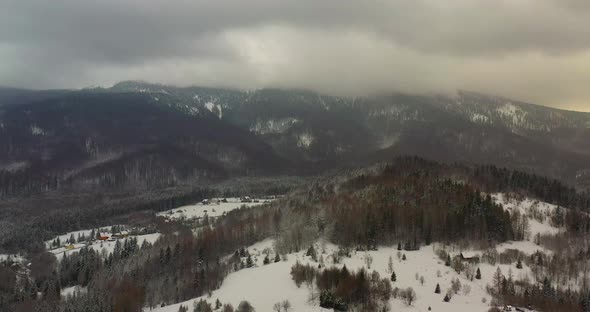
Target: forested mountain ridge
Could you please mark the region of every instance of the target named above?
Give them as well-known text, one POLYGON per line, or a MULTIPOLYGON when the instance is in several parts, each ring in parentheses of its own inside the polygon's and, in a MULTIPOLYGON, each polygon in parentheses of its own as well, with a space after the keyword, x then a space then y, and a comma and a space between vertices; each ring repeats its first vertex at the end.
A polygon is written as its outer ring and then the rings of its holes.
POLYGON ((369 160, 386 160, 392 156, 413 154, 441 161, 465 161, 475 163, 488 163, 516 168, 552 176, 584 188, 588 186, 589 172, 587 161, 590 157, 590 113, 567 111, 472 92, 460 91, 454 96, 443 96, 392 94, 379 96, 351 97, 328 96, 309 91, 266 89, 248 91, 193 87, 179 88, 161 85, 127 81, 120 83, 105 91, 175 94, 178 98, 175 108, 193 113, 209 112, 257 135, 274 147, 278 154, 291 159, 318 164, 328 161, 365 163, 369 160))
POLYGON ((289 172, 314 173, 344 165, 358 165, 387 160, 399 155, 414 155, 447 162, 489 163, 551 176, 583 189, 590 184, 590 114, 560 110, 469 92, 459 92, 454 96, 430 96, 394 94, 379 96, 355 97, 328 96, 308 91, 268 89, 246 91, 242 90, 190 87, 183 88, 139 82, 127 81, 106 89, 98 88, 75 91, 54 91, 0 90, 0 148, 3 152, 0 161, 0 168, 8 172, 31 169, 36 174, 48 175, 61 184, 68 181, 108 185, 132 185, 148 177, 147 187, 169 184, 193 183, 204 177, 223 177, 264 173, 269 174, 289 172), (165 158, 175 153, 176 160, 167 164, 165 158), (131 171, 121 177, 121 165, 131 171), (162 171, 172 170, 174 174, 164 177, 162 171), (91 119, 101 115, 102 124, 91 119), (212 172, 200 172, 205 167, 212 172))

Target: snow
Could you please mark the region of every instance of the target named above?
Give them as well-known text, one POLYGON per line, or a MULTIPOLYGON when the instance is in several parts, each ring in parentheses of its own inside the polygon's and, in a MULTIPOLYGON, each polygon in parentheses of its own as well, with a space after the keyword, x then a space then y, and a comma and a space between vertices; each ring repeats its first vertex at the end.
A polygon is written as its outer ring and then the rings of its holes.
POLYGON ((0 170, 4 170, 12 172, 22 169, 26 168, 29 164, 27 161, 16 161, 18 162, 14 162, 5 164, 0 164, 0 170))
POLYGON ((510 241, 502 243, 496 246, 496 250, 501 253, 509 249, 515 249, 520 251, 528 255, 533 254, 538 251, 540 251, 546 254, 550 254, 553 252, 543 247, 538 245, 537 245, 530 241, 525 240, 523 241, 510 241))
POLYGON ((556 234, 566 230, 558 228, 550 224, 550 217, 559 206, 529 198, 520 199, 512 198, 503 193, 496 193, 491 195, 492 199, 495 203, 500 204, 507 210, 511 212, 518 211, 523 215, 526 215, 529 219, 529 233, 530 231, 529 239, 533 239, 536 234, 556 234))
MULTIPOLYGON (((363 267, 367 268, 365 258, 368 254, 374 259, 369 272, 376 270, 383 278, 391 275, 387 270, 389 256, 393 258, 397 281, 391 286, 401 288, 412 287, 417 295, 417 301, 410 307, 398 299, 390 299, 391 311, 427 311, 429 306, 434 311, 449 312, 466 311, 488 311, 491 298, 486 291, 486 285, 492 283, 492 277, 498 266, 506 277, 511 269, 515 279, 527 276, 532 277, 532 272, 526 266, 520 270, 511 265, 500 265, 494 266, 483 263, 478 265, 482 274, 482 280, 469 280, 448 267, 438 257, 434 248, 442 247, 437 245, 426 246, 416 251, 402 251, 407 257, 407 261, 397 260, 397 248, 389 247, 381 248, 377 251, 353 252, 351 258, 344 258, 340 264, 333 264, 331 254, 338 248, 334 244, 316 243, 316 250, 322 255, 327 266, 335 265, 340 268, 345 264, 349 270, 357 270, 363 267), (454 278, 459 278, 463 288, 449 303, 444 303, 442 299, 454 278), (441 294, 435 294, 434 290, 437 283, 441 285, 441 294), (416 274, 425 278, 424 286, 415 278, 416 274), (466 294, 465 285, 470 289, 466 294), (440 270, 440 277, 436 274, 440 270)), ((220 289, 213 291, 210 297, 205 296, 153 310, 160 312, 177 312, 180 304, 192 308, 194 300, 204 299, 213 304, 217 298, 223 303, 230 303, 235 307, 243 300, 249 301, 258 312, 272 311, 273 304, 287 299, 291 302, 294 311, 329 311, 319 307, 317 300, 310 302, 310 291, 304 283, 299 289, 291 279, 290 270, 297 260, 303 263, 313 263, 309 257, 304 256, 305 251, 289 254, 286 261, 262 265, 263 257, 261 253, 265 248, 272 248, 273 240, 266 240, 248 248, 249 252, 254 255, 256 267, 233 272, 227 276, 220 289)), ((452 256, 458 255, 459 251, 451 252, 452 256)))
POLYGON ((45 135, 45 131, 41 128, 35 125, 31 125, 30 128, 31 134, 36 136, 39 135, 45 135))
POLYGON ((471 116, 471 121, 477 123, 487 123, 489 120, 490 119, 486 116, 478 113, 473 113, 471 116))
POLYGON ((219 119, 221 119, 223 115, 222 109, 221 105, 215 104, 211 102, 207 102, 206 104, 205 102, 205 107, 211 112, 217 114, 219 119), (215 107, 217 110, 215 113, 214 109, 215 107))
POLYGON ((398 143, 400 139, 400 135, 399 134, 395 134, 395 135, 386 136, 382 138, 380 143, 379 144, 379 148, 382 149, 386 149, 391 147, 398 143))
POLYGON ((78 235, 80 235, 80 237, 83 233, 86 238, 87 238, 91 237, 92 229, 88 230, 87 228, 86 230, 82 230, 69 232, 65 234, 57 236, 50 240, 45 241, 46 248, 48 248, 49 249, 53 247, 51 246, 52 242, 58 238, 59 238, 60 241, 62 246, 67 244, 66 243, 66 239, 67 241, 73 234, 75 239, 78 239, 78 235))
POLYGON ((248 207, 252 207, 266 203, 269 200, 257 200, 260 202, 253 202, 243 203, 237 198, 227 198, 227 203, 223 202, 206 204, 200 203, 180 207, 158 213, 157 215, 172 219, 183 219, 202 218, 206 215, 209 217, 218 217, 243 206, 248 207))
MULTIPOLYGON (((116 240, 114 241, 96 241, 89 243, 89 247, 100 253, 104 252, 108 254, 114 251, 116 240)), ((79 252, 79 249, 87 245, 84 243, 80 243, 78 244, 74 244, 74 248, 69 250, 63 247, 51 250, 49 252, 53 253, 60 262, 64 254, 69 255, 75 252, 79 252)), ((160 237, 161 233, 153 233, 149 234, 134 236, 130 236, 127 238, 123 238, 119 240, 123 243, 126 239, 133 237, 137 238, 138 245, 140 245, 145 241, 153 243, 160 237)))
POLYGON ((309 133, 303 133, 298 135, 297 136, 297 145, 298 147, 309 148, 314 141, 315 139, 313 135, 309 133))
POLYGON ((24 257, 21 256, 16 254, 0 254, 0 261, 4 261, 8 259, 10 259, 14 262, 21 262, 25 260, 24 257))
POLYGON ((249 130, 257 134, 276 134, 283 133, 295 124, 301 121, 295 118, 288 118, 275 119, 265 120, 257 120, 257 122, 251 126, 249 130))
POLYGON ((76 293, 84 293, 87 291, 87 287, 82 287, 78 285, 74 286, 68 287, 67 288, 63 288, 61 291, 61 296, 65 298, 66 298, 69 296, 73 296, 75 292, 76 293))
POLYGON ((496 109, 499 114, 505 117, 507 117, 511 118, 513 123, 516 124, 519 122, 519 115, 522 115, 526 113, 521 109, 510 102, 506 102, 504 105, 500 106, 496 109))

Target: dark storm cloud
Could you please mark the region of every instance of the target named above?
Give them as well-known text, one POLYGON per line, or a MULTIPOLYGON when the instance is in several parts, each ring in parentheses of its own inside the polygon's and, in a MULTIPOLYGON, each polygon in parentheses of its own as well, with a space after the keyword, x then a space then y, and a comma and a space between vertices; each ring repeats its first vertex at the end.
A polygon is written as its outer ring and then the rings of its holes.
POLYGON ((80 87, 97 84, 110 84, 123 79, 141 79, 167 83, 229 86, 251 88, 268 86, 313 88, 323 92, 359 94, 392 90, 411 92, 438 92, 464 88, 510 96, 551 105, 590 110, 590 92, 586 86, 590 83, 590 3, 584 0, 498 0, 411 1, 387 0, 252 0, 203 1, 187 0, 158 1, 154 0, 4 0, 0 5, 0 84, 28 87, 80 87))

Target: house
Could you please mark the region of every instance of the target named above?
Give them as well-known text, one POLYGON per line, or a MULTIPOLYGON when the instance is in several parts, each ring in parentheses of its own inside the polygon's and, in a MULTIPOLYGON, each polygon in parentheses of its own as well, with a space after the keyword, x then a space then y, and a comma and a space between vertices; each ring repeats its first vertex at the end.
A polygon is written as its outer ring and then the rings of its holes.
POLYGON ((243 196, 245 197, 241 197, 241 202, 244 203, 248 203, 252 202, 251 198, 248 196, 243 196))
POLYGON ((129 236, 129 232, 124 230, 112 235, 113 238, 124 238, 129 236))
POLYGON ((65 248, 67 250, 72 250, 76 247, 72 244, 68 244, 70 245, 66 245, 65 248))
POLYGON ((104 241, 108 240, 111 236, 110 234, 106 233, 100 233, 98 237, 99 240, 104 241))
POLYGON ((472 263, 478 263, 480 262, 480 258, 479 255, 471 252, 461 252, 459 256, 460 256, 461 261, 472 263))

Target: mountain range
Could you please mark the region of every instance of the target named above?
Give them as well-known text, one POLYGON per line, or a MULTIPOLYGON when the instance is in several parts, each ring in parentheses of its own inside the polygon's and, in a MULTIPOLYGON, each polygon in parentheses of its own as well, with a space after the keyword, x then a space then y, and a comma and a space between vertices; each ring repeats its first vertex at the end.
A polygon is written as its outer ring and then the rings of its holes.
POLYGON ((328 96, 309 91, 272 89, 250 90, 171 86, 126 80, 109 88, 40 91, 0 88, 0 171, 5 182, 0 194, 11 195, 24 190, 37 191, 68 186, 78 188, 111 187, 141 189, 184 184, 204 184, 237 176, 308 175, 343 166, 363 165, 388 160, 399 155, 414 155, 444 162, 481 163, 507 167, 549 176, 582 190, 590 187, 590 113, 561 110, 473 92, 460 91, 453 95, 414 95, 394 93, 376 96, 354 97, 328 96))

